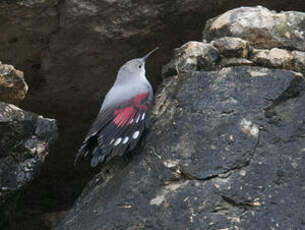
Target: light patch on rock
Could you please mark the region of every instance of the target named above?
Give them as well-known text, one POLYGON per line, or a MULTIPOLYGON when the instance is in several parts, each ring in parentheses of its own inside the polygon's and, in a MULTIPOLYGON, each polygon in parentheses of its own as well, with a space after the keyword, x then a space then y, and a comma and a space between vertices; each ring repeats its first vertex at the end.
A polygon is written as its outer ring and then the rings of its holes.
POLYGON ((167 161, 163 161, 164 166, 168 168, 172 168, 177 166, 179 162, 179 160, 165 160, 167 161))
POLYGON ((169 194, 171 194, 171 197, 173 192, 177 192, 177 190, 182 188, 186 186, 186 185, 190 182, 186 181, 182 183, 180 183, 170 184, 165 187, 162 191, 157 194, 155 198, 154 198, 150 201, 150 205, 155 205, 159 206, 160 205, 166 200, 166 196, 169 194))
POLYGON ((211 26, 211 30, 216 30, 221 28, 228 23, 231 19, 231 11, 229 11, 225 13, 220 16, 215 20, 211 26))
POLYGON ((245 119, 246 118, 243 118, 240 123, 240 127, 241 131, 256 138, 258 137, 259 132, 259 128, 254 124, 250 121, 245 119))
POLYGON ((250 74, 252 77, 259 77, 266 76, 266 73, 258 71, 251 71, 250 74))

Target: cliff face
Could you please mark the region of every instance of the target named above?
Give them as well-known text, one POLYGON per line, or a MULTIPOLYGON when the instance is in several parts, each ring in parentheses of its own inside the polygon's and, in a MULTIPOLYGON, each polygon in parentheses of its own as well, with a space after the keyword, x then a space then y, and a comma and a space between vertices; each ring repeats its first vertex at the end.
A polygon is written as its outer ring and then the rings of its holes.
POLYGON ((305 14, 298 12, 286 12, 278 14, 262 7, 238 8, 210 20, 204 30, 203 35, 210 42, 189 42, 177 49, 169 63, 162 70, 164 80, 157 93, 153 114, 153 125, 131 162, 127 165, 117 159, 104 166, 99 174, 94 177, 67 216, 57 225, 56 230, 80 229, 256 229, 304 229, 304 185, 305 171, 303 166, 305 139, 305 92, 304 69, 305 65, 304 52, 305 37, 304 30, 305 14), (288 26, 289 36, 278 32, 283 24, 288 26), (260 31, 265 31, 265 36, 259 35, 260 31), (282 15, 285 21, 279 22, 282 15), (297 42, 292 42, 294 35, 297 42), (237 31, 235 22, 239 23, 237 31))
POLYGON ((41 167, 49 151, 49 145, 54 142, 57 136, 56 120, 52 119, 48 119, 33 113, 25 111, 10 103, 20 103, 24 98, 27 92, 28 87, 23 78, 23 72, 16 70, 12 65, 0 64, 0 100, 6 102, 0 102, 0 212, 1 216, 0 223, 1 228, 8 227, 8 220, 14 216, 16 205, 21 194, 26 190, 33 180, 37 178, 40 173, 41 167))
MULTIPOLYGON (((86 188, 78 203, 57 227, 66 229, 83 221, 92 229, 100 228, 104 218, 108 220, 105 229, 118 227, 110 215, 132 215, 130 220, 122 216, 122 228, 158 228, 167 225, 179 216, 182 228, 196 222, 194 228, 210 223, 212 229, 224 228, 235 221, 240 228, 250 229, 252 210, 262 219, 268 209, 271 214, 282 205, 282 199, 286 193, 285 186, 294 186, 294 196, 301 197, 297 183, 303 172, 297 164, 298 160, 291 162, 286 159, 302 159, 303 128, 302 111, 304 64, 304 13, 286 10, 305 11, 304 0, 289 1, 193 0, 172 1, 108 0, 22 0, 8 1, 0 2, 0 61, 11 64, 25 73, 25 82, 22 73, 9 66, 10 71, 0 71, 0 100, 20 105, 23 109, 58 119, 60 137, 44 165, 42 174, 39 178, 23 195, 18 207, 20 228, 39 229, 50 229, 57 220, 57 213, 70 207, 93 172, 83 165, 76 171, 72 165, 75 153, 97 112, 103 96, 112 84, 119 66, 129 59, 140 56, 158 45, 161 49, 148 64, 149 80, 156 86, 162 82, 157 95, 153 128, 144 141, 140 153, 127 166, 119 160, 111 162, 86 188), (69 224, 79 207, 85 205, 86 200, 96 204, 97 209, 86 208, 69 224), (261 4, 271 9, 286 12, 274 12, 262 7, 235 7, 261 4), (250 186, 240 189, 244 196, 236 190, 244 183, 250 186), (137 185, 140 180, 152 190, 137 185), (160 223, 161 213, 169 222, 160 223), (136 194, 146 194, 143 199, 136 194), (124 211, 114 209, 115 205, 124 211), (230 187, 227 193, 224 186, 230 187), (98 216, 90 211, 97 211, 98 216), (267 196, 275 199, 267 200, 267 196)), ((25 144, 37 127, 37 115, 30 113, 18 118, 16 122, 29 124, 20 141, 25 144)), ((302 224, 301 217, 296 216, 285 221, 284 230, 292 220, 302 224)), ((297 209, 302 209, 300 200, 287 198, 285 204, 298 203, 297 209)), ((8 117, 12 132, 19 131, 12 119, 8 117)), ((52 127, 48 132, 56 133, 54 121, 47 119, 52 127)), ((7 107, 19 112, 14 106, 2 104, 3 114, 7 107)), ((278 214, 290 216, 292 209, 278 214)), ((51 142, 47 135, 41 139, 47 143, 51 142)), ((27 150, 20 150, 24 155, 29 156, 27 150)), ((22 163, 25 158, 18 159, 16 164, 22 163)), ((48 146, 42 151, 48 152, 48 146)))
MULTIPOLYGON (((149 50, 157 46, 163 50, 156 55, 155 60, 147 65, 151 80, 155 86, 160 82, 160 69, 169 59, 172 49, 191 39, 199 39, 206 20, 219 14, 238 6, 261 4, 276 10, 291 9, 297 10, 304 8, 304 0, 278 2, 270 1, 258 1, 214 0, 204 1, 198 0, 168 1, 151 0, 147 1, 116 0, 112 1, 106 0, 99 1, 91 0, 19 0, 17 1, 1 1, 0 6, 0 16, 1 22, 0 29, 3 33, 0 39, 0 58, 3 62, 11 64, 25 72, 25 78, 30 87, 29 93, 22 106, 26 109, 58 119, 61 131, 61 136, 56 154, 57 158, 62 154, 69 155, 68 159, 72 159, 81 139, 85 134, 95 116, 104 94, 111 86, 120 65, 132 57, 141 56, 149 50)), ((71 165, 69 160, 63 164, 71 165)), ((61 170, 61 166, 54 171, 61 170)))

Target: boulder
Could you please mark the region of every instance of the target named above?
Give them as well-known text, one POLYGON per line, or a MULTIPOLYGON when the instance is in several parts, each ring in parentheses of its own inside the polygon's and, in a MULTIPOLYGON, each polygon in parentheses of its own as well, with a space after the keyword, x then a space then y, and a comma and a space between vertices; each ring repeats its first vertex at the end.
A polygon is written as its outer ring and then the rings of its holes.
POLYGON ((145 143, 141 150, 141 154, 136 156, 127 166, 120 168, 110 180, 103 179, 105 171, 95 177, 70 212, 58 225, 54 230, 85 229, 91 230, 100 229, 232 229, 236 227, 242 229, 270 229, 275 226, 279 226, 283 229, 291 228, 302 229, 305 220, 302 212, 304 208, 303 193, 305 171, 300 162, 304 161, 305 102, 305 81, 292 71, 269 69, 258 67, 244 66, 224 68, 219 71, 189 71, 166 79, 156 98, 156 104, 153 112, 155 121, 152 129, 145 139, 145 143))
MULTIPOLYGON (((164 80, 158 91, 153 112, 153 124, 151 129, 143 139, 142 145, 134 152, 131 161, 127 164, 120 159, 114 159, 102 167, 100 172, 89 183, 70 211, 57 225, 53 230, 86 229, 90 230, 105 229, 234 229, 301 229, 305 228, 304 205, 305 170, 301 163, 305 160, 304 150, 305 142, 305 89, 303 57, 305 51, 300 51, 300 42, 294 41, 294 46, 289 46, 290 50, 283 49, 285 42, 279 38, 281 44, 269 41, 270 37, 264 37, 267 47, 262 47, 249 38, 245 38, 224 30, 214 34, 206 30, 205 40, 201 42, 189 42, 176 49, 172 58, 162 71, 164 80)), ((242 8, 247 16, 247 9, 251 20, 253 11, 262 10, 264 17, 267 12, 275 13, 261 7, 242 8)), ((253 35, 260 35, 260 31, 254 30, 253 35)), ((249 23, 240 16, 245 26, 249 23)), ((297 21, 290 27, 300 26, 297 21)), ((223 15, 237 11, 241 9, 237 9, 223 15)), ((298 12, 292 18, 300 16, 298 12)), ((270 32, 267 25, 266 33, 270 32)))
POLYGON ((232 58, 237 57, 246 58, 248 57, 248 53, 252 51, 251 50, 248 41, 239 38, 231 37, 223 37, 212 41, 212 43, 219 51, 224 57, 232 58))
POLYGON ((284 49, 276 48, 272 48, 271 50, 261 49, 254 49, 250 58, 249 57, 250 60, 258 65, 274 68, 280 68, 293 70, 299 72, 301 72, 304 76, 305 74, 305 52, 299 51, 289 51, 284 49))
MULTIPOLYGON (((201 30, 207 18, 213 17, 227 10, 244 5, 262 4, 271 9, 280 10, 300 10, 304 8, 304 0, 297 0, 293 2, 286 0, 280 2, 265 0, 238 1, 234 0, 205 1, 199 0, 165 1, 153 0, 149 1, 129 0, 63 0, 29 0, 7 1, 0 1, 1 36, 0 41, 0 59, 7 63, 11 63, 18 69, 22 69, 31 90, 22 104, 23 108, 58 119, 60 124, 61 136, 49 161, 44 178, 33 187, 33 191, 41 191, 39 196, 32 195, 33 199, 38 203, 36 213, 48 212, 51 216, 59 209, 67 209, 77 196, 90 173, 81 169, 77 171, 73 168, 72 164, 75 153, 97 112, 103 96, 112 84, 118 69, 124 62, 132 58, 140 56, 157 45, 161 48, 147 64, 149 78, 155 86, 161 81, 160 67, 169 61, 172 49, 190 40, 200 39, 201 30), (56 202, 45 202, 40 199, 52 196, 56 202)), ((179 66, 173 63, 167 72, 167 76, 183 73, 182 69, 185 65, 186 73, 195 71, 220 69, 224 66, 228 67, 236 65, 260 65, 253 62, 249 49, 247 57, 235 57, 230 50, 240 55, 244 55, 245 48, 239 51, 240 44, 225 46, 226 52, 220 51, 210 41, 225 37, 240 37, 232 34, 225 34, 200 43, 199 46, 206 47, 213 52, 192 54, 186 49, 179 66), (216 58, 216 62, 210 62, 211 58, 216 58), (190 62, 183 60, 186 56, 190 62)), ((281 49, 288 47, 296 61, 291 69, 302 72, 304 65, 302 50, 295 48, 301 45, 292 31, 291 42, 286 46, 276 47, 281 49)), ((298 19, 293 21, 293 28, 300 28, 298 19)), ((116 173, 102 180, 110 182, 116 173)), ((299 18, 299 12, 290 17, 299 18)), ((19 222, 24 229, 24 222, 19 222)), ((258 48, 271 49, 263 47, 253 46, 258 48)), ((251 42, 244 39, 251 46, 251 42)), ((295 13, 291 12, 287 17, 295 13)), ((205 48, 199 52, 205 52, 205 48)), ((51 224, 57 220, 51 220, 51 224)), ((23 198, 27 200, 28 196, 23 198)))
POLYGON ((213 70, 216 66, 217 62, 219 58, 218 50, 212 45, 207 43, 201 42, 193 41, 185 44, 179 48, 175 49, 174 56, 168 64, 163 67, 162 72, 163 76, 165 77, 170 75, 177 74, 177 71, 184 72, 201 69, 213 70))
POLYGON ((213 39, 228 36, 239 37, 249 41, 250 44, 256 48, 260 48, 269 49, 277 47, 300 50, 301 51, 305 51, 305 45, 304 41, 305 37, 305 13, 292 11, 282 12, 277 13, 259 5, 258 7, 242 7, 228 11, 221 15, 209 20, 205 27, 203 34, 203 38, 209 41, 213 39))
POLYGON ((0 214, 1 212, 0 226, 3 226, 10 217, 16 206, 16 203, 20 194, 39 174, 40 169, 49 150, 49 145, 57 138, 57 129, 55 119, 48 119, 33 113, 25 111, 11 104, 0 102, 0 214))
POLYGON ((24 99, 26 95, 28 90, 28 86, 26 82, 24 81, 24 77, 23 72, 20 71, 15 69, 12 65, 3 64, 2 65, 0 61, 0 101, 13 104, 18 104, 24 99))

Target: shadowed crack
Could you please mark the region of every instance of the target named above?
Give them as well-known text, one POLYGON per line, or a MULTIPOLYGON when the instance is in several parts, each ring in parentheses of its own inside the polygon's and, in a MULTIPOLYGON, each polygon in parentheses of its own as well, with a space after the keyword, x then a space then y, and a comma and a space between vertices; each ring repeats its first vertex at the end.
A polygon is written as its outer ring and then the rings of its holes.
POLYGON ((247 202, 238 202, 229 197, 222 195, 221 194, 222 199, 229 204, 234 207, 240 208, 246 211, 247 210, 254 207, 253 206, 251 203, 247 202))

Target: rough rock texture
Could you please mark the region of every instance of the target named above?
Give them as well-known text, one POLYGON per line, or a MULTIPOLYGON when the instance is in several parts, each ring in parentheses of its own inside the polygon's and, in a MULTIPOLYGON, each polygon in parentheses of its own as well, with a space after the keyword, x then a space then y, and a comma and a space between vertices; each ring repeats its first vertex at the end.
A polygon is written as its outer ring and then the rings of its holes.
POLYGON ((282 49, 276 48, 272 48, 274 49, 268 50, 254 49, 252 55, 250 59, 257 64, 260 65, 268 67, 290 69, 305 74, 305 52, 297 51, 289 51, 282 49))
POLYGON ((271 229, 278 226, 278 229, 301 229, 305 227, 304 210, 304 183, 305 171, 302 163, 305 159, 304 151, 305 141, 305 82, 300 76, 290 71, 245 66, 225 68, 216 72, 190 71, 171 78, 167 80, 157 97, 154 113, 156 120, 151 131, 146 138, 145 145, 140 154, 126 167, 122 169, 110 180, 103 180, 100 174, 91 183, 75 206, 55 230, 82 229, 215 229, 271 229))
MULTIPOLYGON (((17 0, 13 1, 5 0, 0 2, 1 37, 0 42, 0 59, 6 63, 11 63, 18 69, 24 71, 26 79, 30 86, 30 92, 22 106, 27 109, 49 117, 54 117, 59 120, 61 137, 53 155, 48 158, 47 167, 44 174, 37 184, 40 193, 36 195, 37 187, 33 187, 29 192, 32 199, 37 203, 46 198, 53 197, 51 201, 41 203, 43 211, 52 212, 67 209, 79 193, 81 187, 86 181, 84 170, 75 170, 72 165, 74 155, 97 112, 103 96, 114 80, 118 67, 128 59, 142 55, 148 50, 156 46, 160 46, 160 50, 147 65, 150 80, 156 85, 161 79, 159 72, 162 65, 168 62, 172 48, 181 46, 185 41, 200 39, 202 29, 206 20, 235 7, 260 4, 275 10, 300 10, 305 9, 304 0, 291 1, 287 0, 280 1, 260 0, 185 0, 177 1, 167 0, 163 1, 157 0, 142 1, 138 0, 54 0, 17 0)), ((249 58, 221 58, 216 68, 222 66, 254 64, 249 58)), ((302 59, 298 59, 297 66, 303 66, 302 59)), ((32 200, 27 195, 23 200, 32 200)), ((301 58, 303 53, 295 54, 301 58)), ((23 223, 20 229, 24 229, 23 223)))
MULTIPOLYGON (((278 47, 262 50, 250 41, 234 37, 229 32, 209 42, 189 42, 175 50, 173 58, 162 70, 164 81, 157 95, 153 113, 154 123, 138 151, 142 154, 135 154, 131 162, 126 165, 119 159, 115 159, 101 169, 100 173, 93 178, 66 217, 59 222, 54 230, 85 229, 91 230, 104 229, 236 229, 305 229, 304 208, 305 170, 301 163, 305 160, 305 91, 303 51, 293 50, 288 51, 278 47), (278 68, 292 69, 301 72, 295 72, 278 68), (269 69, 261 66, 266 66, 279 69, 269 69), (223 68, 224 64, 231 67, 223 68)), ((250 14, 253 9, 259 9, 265 12, 265 8, 250 8, 250 14)), ((245 19, 244 24, 250 24, 245 19)))
POLYGON ((177 72, 184 72, 202 69, 209 70, 214 69, 218 69, 229 66, 252 65, 256 65, 273 68, 279 68, 291 70, 305 74, 305 52, 299 51, 290 51, 278 48, 272 48, 271 50, 265 49, 256 49, 249 45, 248 42, 239 38, 231 37, 224 37, 219 39, 213 40, 209 43, 203 42, 189 42, 180 47, 175 50, 173 58, 162 69, 163 76, 165 77, 177 74, 177 72))
POLYGON ((37 86, 43 83, 40 72, 41 66, 41 59, 45 50, 48 46, 49 40, 51 36, 59 27, 59 12, 58 8, 59 0, 15 0, 13 1, 5 0, 0 2, 0 29, 1 33, 0 40, 0 59, 5 63, 12 63, 17 69, 21 69, 25 74, 26 80, 33 89, 37 86))
POLYGON ((271 11, 264 7, 243 7, 231 10, 215 18, 209 20, 204 30, 203 35, 203 39, 211 40, 220 37, 228 36, 239 37, 249 41, 255 48, 269 48, 280 47, 305 51, 305 46, 304 42, 305 36, 305 13, 301 12, 282 12, 278 13, 271 11))
POLYGON ((26 95, 28 90, 28 86, 26 82, 24 80, 23 72, 20 71, 15 69, 12 65, 3 64, 2 65, 0 61, 0 101, 3 101, 7 103, 18 104, 24 99, 26 95))
MULTIPOLYGON (((150 81, 155 85, 160 82, 160 69, 162 65, 168 62, 172 49, 192 39, 198 39, 206 19, 213 17, 227 10, 243 5, 265 4, 273 9, 300 9, 305 8, 304 0, 297 0, 292 3, 288 0, 278 2, 267 0, 254 0, 249 1, 239 0, 210 0, 206 1, 198 0, 165 1, 155 0, 144 1, 138 0, 100 0, 82 0, 42 1, 29 0, 20 2, 32 2, 30 6, 23 5, 29 15, 25 18, 29 26, 29 39, 36 41, 32 26, 39 31, 44 31, 39 44, 46 45, 40 55, 40 63, 34 63, 41 79, 37 81, 27 81, 32 89, 25 102, 26 108, 51 117, 56 117, 60 122, 62 130, 58 152, 58 156, 65 154, 72 159, 83 137, 86 133, 90 123, 95 117, 103 96, 112 84, 118 69, 124 62, 132 58, 140 56, 157 45, 161 48, 147 64, 150 81), (43 29, 33 26, 37 22, 43 29), (50 24, 44 26, 46 21, 50 24)), ((18 29, 23 26, 23 21, 15 22, 12 17, 7 25, 18 25, 18 29)), ((35 55, 31 55, 25 59, 32 60, 35 55)), ((15 10, 16 5, 11 2, 10 6, 15 10)), ((67 160, 64 164, 71 165, 71 161, 67 160)), ((25 70, 26 77, 36 74, 28 74, 25 70)), ((17 19, 19 13, 15 11, 17 19)), ((23 10, 20 6, 17 10, 23 10)), ((38 44, 34 42, 30 44, 38 44)))
POLYGON ((14 210, 20 191, 24 190, 31 181, 38 176, 42 163, 48 153, 49 144, 54 141, 57 135, 57 129, 55 120, 44 118, 31 112, 27 112, 11 104, 0 102, 0 213, 1 217, 0 222, 0 228, 3 229, 4 224, 7 219, 14 210))
POLYGON ((247 58, 248 57, 248 53, 251 52, 248 41, 246 41, 242 39, 234 37, 224 37, 214 40, 212 43, 219 51, 223 56, 227 57, 231 58, 230 57, 234 58, 235 57, 247 58))
POLYGON ((215 69, 219 56, 218 51, 213 45, 201 42, 192 41, 185 44, 179 48, 175 49, 174 56, 175 58, 171 59, 171 60, 167 65, 163 67, 162 72, 164 77, 176 74, 178 70, 184 72, 195 70, 203 69, 207 69, 211 70, 215 69))

